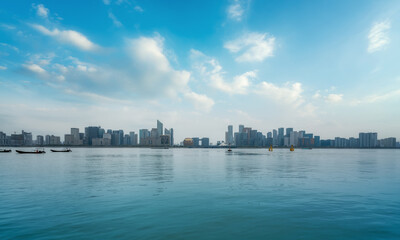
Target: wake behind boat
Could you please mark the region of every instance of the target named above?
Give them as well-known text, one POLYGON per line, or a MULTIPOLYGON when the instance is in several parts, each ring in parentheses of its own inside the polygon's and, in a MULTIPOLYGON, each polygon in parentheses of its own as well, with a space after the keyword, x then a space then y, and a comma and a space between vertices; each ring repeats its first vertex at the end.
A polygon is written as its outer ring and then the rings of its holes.
POLYGON ((42 154, 47 153, 43 150, 38 150, 30 151, 26 151, 16 150, 17 153, 22 154, 42 154))
POLYGON ((53 152, 72 152, 72 150, 70 149, 66 149, 60 150, 50 149, 52 153, 53 152))

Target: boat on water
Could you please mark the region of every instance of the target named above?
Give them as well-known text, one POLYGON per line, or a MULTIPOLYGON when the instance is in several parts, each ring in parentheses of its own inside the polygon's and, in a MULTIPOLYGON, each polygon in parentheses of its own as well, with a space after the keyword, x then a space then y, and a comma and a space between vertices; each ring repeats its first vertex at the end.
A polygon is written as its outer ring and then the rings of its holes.
POLYGON ((60 150, 50 149, 52 153, 53 152, 72 152, 72 150, 70 149, 64 149, 60 150))
POLYGON ((43 150, 38 150, 30 151, 26 151, 16 150, 17 153, 22 154, 42 154, 47 153, 43 150))
POLYGON ((0 153, 4 153, 11 152, 13 151, 10 149, 2 149, 1 151, 0 149, 0 153))

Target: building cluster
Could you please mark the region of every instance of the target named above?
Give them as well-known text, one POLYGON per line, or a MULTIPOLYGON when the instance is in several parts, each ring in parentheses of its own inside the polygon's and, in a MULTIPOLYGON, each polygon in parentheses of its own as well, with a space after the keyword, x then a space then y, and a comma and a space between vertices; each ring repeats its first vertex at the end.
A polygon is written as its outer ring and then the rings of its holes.
MULTIPOLYGON (((212 146, 208 137, 199 138, 199 137, 186 138, 179 144, 184 147, 225 147, 229 146, 236 147, 289 147, 291 146, 305 148, 395 148, 400 146, 394 137, 378 139, 378 133, 359 133, 358 138, 351 137, 347 139, 339 137, 332 139, 321 139, 320 137, 302 130, 296 131, 292 128, 282 128, 274 129, 265 135, 261 132, 243 125, 239 125, 238 132, 233 132, 233 126, 229 125, 225 135, 225 141, 218 141, 216 145, 212 146)), ((0 146, 55 146, 59 145, 72 146, 140 146, 163 147, 174 146, 174 132, 173 128, 168 129, 163 127, 163 123, 158 120, 156 128, 148 129, 140 129, 138 134, 132 131, 125 135, 123 130, 104 129, 99 126, 89 126, 84 129, 84 132, 80 132, 78 128, 71 128, 70 134, 65 134, 63 143, 59 136, 49 135, 44 136, 40 135, 36 135, 36 140, 33 140, 32 133, 23 131, 19 134, 15 133, 8 136, 4 133, 0 131, 0 146)))
POLYGON ((163 130, 163 124, 157 120, 157 128, 153 128, 152 130, 142 129, 139 132, 140 137, 138 142, 138 134, 132 131, 125 135, 123 130, 116 130, 108 129, 107 131, 99 126, 90 126, 86 127, 84 133, 80 133, 79 128, 71 128, 70 134, 64 134, 64 142, 62 143, 59 136, 49 135, 44 136, 40 135, 36 135, 36 140, 32 140, 32 134, 24 131, 20 134, 15 133, 8 136, 4 133, 0 131, 0 146, 55 146, 59 145, 72 146, 138 146, 136 145, 145 146, 172 146, 174 142, 173 128, 163 130))
POLYGON ((182 144, 185 147, 210 147, 210 143, 209 138, 205 137, 201 138, 197 137, 194 137, 190 138, 185 138, 182 144))
POLYGON ((319 137, 321 136, 316 136, 312 133, 308 133, 304 130, 294 131, 293 128, 283 128, 273 129, 272 132, 267 132, 266 136, 259 132, 243 125, 239 125, 238 132, 233 133, 233 126, 229 124, 228 129, 225 133, 225 141, 223 144, 230 146, 245 147, 265 147, 269 146, 280 147, 288 147, 292 146, 297 147, 311 148, 315 147, 338 148, 394 148, 399 147, 399 143, 396 142, 396 138, 392 137, 378 140, 377 133, 359 133, 359 138, 349 138, 349 139, 337 137, 334 139, 328 139, 324 140, 319 137))

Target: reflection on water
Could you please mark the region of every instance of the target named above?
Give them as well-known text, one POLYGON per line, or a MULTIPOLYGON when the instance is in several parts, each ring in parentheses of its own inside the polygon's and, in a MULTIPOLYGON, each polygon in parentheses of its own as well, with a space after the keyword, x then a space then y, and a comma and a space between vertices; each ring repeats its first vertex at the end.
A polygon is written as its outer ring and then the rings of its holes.
POLYGON ((0 239, 88 239, 135 239, 363 239, 400 239, 400 150, 343 150, 324 149, 302 150, 274 149, 273 153, 265 149, 234 149, 230 154, 224 149, 95 149, 76 148, 72 153, 60 154, 49 153, 41 156, 9 154, 0 155, 0 239))

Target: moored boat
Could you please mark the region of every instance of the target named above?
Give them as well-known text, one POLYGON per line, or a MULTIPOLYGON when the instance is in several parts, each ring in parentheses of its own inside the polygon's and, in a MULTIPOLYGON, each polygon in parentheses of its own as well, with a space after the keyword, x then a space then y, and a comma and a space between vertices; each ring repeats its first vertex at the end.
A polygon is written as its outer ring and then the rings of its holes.
POLYGON ((12 152, 12 150, 10 149, 2 149, 1 151, 0 149, 0 153, 12 152))
POLYGON ((42 154, 47 153, 43 150, 38 150, 30 151, 26 151, 16 150, 17 153, 24 154, 42 154))
POLYGON ((72 150, 70 149, 66 149, 60 150, 50 149, 52 153, 53 152, 72 152, 72 150))

